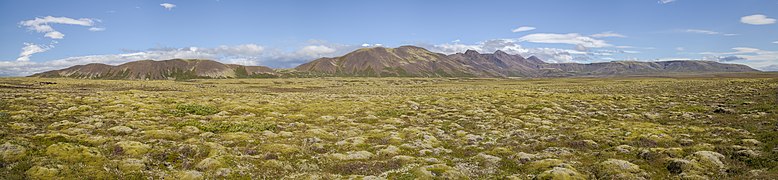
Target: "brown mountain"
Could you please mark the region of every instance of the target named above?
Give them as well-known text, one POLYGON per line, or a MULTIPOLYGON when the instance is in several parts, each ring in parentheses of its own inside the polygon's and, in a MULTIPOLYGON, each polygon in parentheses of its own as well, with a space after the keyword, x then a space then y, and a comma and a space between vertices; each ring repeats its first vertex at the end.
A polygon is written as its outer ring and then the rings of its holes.
POLYGON ((101 64, 93 64, 79 65, 59 70, 49 71, 32 75, 30 77, 67 77, 93 79, 146 79, 150 80, 163 79, 179 79, 202 78, 226 78, 245 77, 268 76, 275 76, 274 70, 270 68, 262 66, 246 66, 230 64, 224 64, 210 60, 198 60, 190 59, 188 60, 178 59, 160 61, 146 60, 130 62, 116 66, 101 64))
POLYGON ((648 75, 666 73, 738 72, 756 72, 756 70, 744 65, 734 64, 726 64, 710 61, 665 61, 655 62, 617 61, 586 64, 572 63, 546 63, 534 56, 527 58, 517 55, 511 55, 499 50, 492 54, 482 54, 472 50, 461 53, 447 55, 431 52, 423 48, 411 46, 403 46, 396 48, 377 47, 360 49, 340 57, 328 58, 322 58, 300 65, 294 69, 300 73, 308 73, 315 76, 396 76, 439 77, 458 76, 469 77, 553 77, 576 76, 648 75))
POLYGON ((434 53, 422 48, 413 46, 403 46, 396 48, 386 48, 380 47, 360 49, 339 57, 331 58, 321 58, 298 66, 294 69, 299 72, 303 72, 327 76, 403 76, 426 77, 451 76, 492 76, 474 68, 453 60, 444 54, 434 53))

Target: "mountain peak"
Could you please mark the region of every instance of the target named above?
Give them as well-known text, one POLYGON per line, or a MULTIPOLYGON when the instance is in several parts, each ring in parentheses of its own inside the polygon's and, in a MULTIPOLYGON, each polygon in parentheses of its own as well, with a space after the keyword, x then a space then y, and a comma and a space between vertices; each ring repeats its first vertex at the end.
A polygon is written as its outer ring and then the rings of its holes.
POLYGON ((494 55, 510 55, 505 52, 501 50, 496 50, 494 53, 494 55))
POLYGON ((469 49, 463 54, 468 55, 480 55, 480 53, 474 50, 471 50, 469 49))

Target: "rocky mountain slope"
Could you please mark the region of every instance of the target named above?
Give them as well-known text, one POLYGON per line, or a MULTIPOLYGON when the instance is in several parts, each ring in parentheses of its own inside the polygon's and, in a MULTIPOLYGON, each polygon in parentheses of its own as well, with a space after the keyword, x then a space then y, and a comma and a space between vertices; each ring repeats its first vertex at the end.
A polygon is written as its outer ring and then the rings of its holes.
POLYGON ((213 78, 233 78, 246 77, 269 76, 275 76, 274 69, 262 66, 246 66, 230 64, 224 64, 210 60, 192 60, 174 59, 170 60, 157 61, 149 60, 136 61, 114 66, 103 64, 94 64, 78 65, 64 69, 45 72, 32 75, 32 77, 67 77, 91 79, 146 79, 150 80, 165 79, 213 78))

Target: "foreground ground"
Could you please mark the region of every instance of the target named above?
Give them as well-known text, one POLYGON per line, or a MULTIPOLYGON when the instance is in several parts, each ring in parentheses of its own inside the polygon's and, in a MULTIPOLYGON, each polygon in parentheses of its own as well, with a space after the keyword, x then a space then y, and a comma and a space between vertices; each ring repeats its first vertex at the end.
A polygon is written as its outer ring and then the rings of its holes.
POLYGON ((395 179, 741 179, 778 179, 778 78, 688 78, 563 79, 512 80, 504 79, 329 78, 325 79, 254 79, 171 81, 129 81, 11 78, 0 78, 0 179, 211 179, 215 178, 292 179, 384 178, 395 179))

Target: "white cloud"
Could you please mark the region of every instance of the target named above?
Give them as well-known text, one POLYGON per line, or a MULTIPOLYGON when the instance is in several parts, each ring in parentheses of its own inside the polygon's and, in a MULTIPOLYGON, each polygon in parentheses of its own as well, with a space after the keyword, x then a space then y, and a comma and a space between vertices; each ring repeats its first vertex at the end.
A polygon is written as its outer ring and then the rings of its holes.
POLYGON ((725 52, 704 52, 699 54, 703 55, 707 55, 709 59, 713 58, 726 59, 749 65, 752 67, 760 67, 774 64, 778 64, 778 51, 771 51, 748 47, 736 47, 731 49, 735 51, 725 52), (736 57, 738 58, 733 58, 733 56, 736 57))
POLYGON ((50 46, 43 46, 31 43, 24 43, 25 45, 20 53, 18 59, 17 57, 17 61, 29 61, 31 56, 34 54, 44 52, 50 49, 52 47, 50 46))
POLYGON ((36 73, 50 70, 66 68, 71 66, 92 63, 101 63, 105 64, 116 65, 132 61, 143 60, 191 59, 208 59, 220 61, 224 63, 248 65, 261 65, 282 68, 290 68, 317 58, 328 56, 339 56, 360 48, 358 45, 348 45, 332 44, 321 41, 311 41, 305 46, 293 51, 289 51, 278 49, 271 49, 255 44, 245 44, 230 46, 220 46, 212 48, 193 47, 177 48, 158 48, 139 51, 130 51, 118 54, 108 54, 79 56, 41 62, 27 61, 30 55, 48 50, 49 46, 36 45, 27 43, 25 48, 20 55, 19 61, 0 61, 0 76, 24 76, 36 73))
POLYGON ((307 56, 314 57, 320 57, 327 54, 330 54, 336 51, 334 48, 332 48, 322 45, 310 45, 304 47, 297 51, 297 53, 307 56))
POLYGON ((237 56, 253 56, 262 54, 265 50, 266 49, 262 46, 254 44, 241 44, 243 45, 229 46, 223 45, 216 48, 210 48, 200 49, 201 51, 213 54, 225 54, 237 56))
POLYGON ((607 32, 605 32, 591 35, 591 37, 601 38, 608 37, 616 37, 623 38, 627 37, 627 36, 620 34, 609 31, 607 32))
POLYGON ((373 44, 365 43, 360 46, 362 47, 379 47, 384 45, 381 44, 373 44))
POLYGON ((736 56, 707 56, 702 58, 704 59, 702 60, 714 61, 723 62, 727 62, 738 61, 747 60, 747 59, 742 57, 736 56))
POLYGON ((605 41, 581 35, 576 33, 562 34, 555 34, 539 33, 537 34, 532 34, 521 37, 519 40, 522 41, 538 43, 555 43, 566 44, 581 45, 588 48, 595 48, 608 47, 612 45, 605 42, 605 41))
POLYGON ((521 32, 534 30, 537 28, 533 27, 526 26, 523 26, 516 28, 511 31, 515 33, 517 32, 521 32))
POLYGON ((666 4, 671 3, 677 1, 675 0, 658 0, 658 3, 662 4, 666 4))
POLYGON ((64 38, 64 34, 56 30, 50 25, 55 24, 60 24, 77 25, 90 27, 94 25, 95 20, 88 18, 84 18, 76 19, 65 17, 59 17, 47 16, 42 18, 36 17, 35 19, 23 21, 19 23, 22 26, 26 27, 31 30, 35 31, 39 33, 45 33, 44 37, 55 39, 60 39, 64 38))
POLYGON ((171 9, 177 6, 175 4, 167 3, 163 3, 159 5, 168 10, 173 10, 171 9))
POLYGON ((683 32, 693 33, 704 34, 713 35, 722 34, 719 32, 707 30, 695 29, 687 29, 683 32))
POLYGON ((746 24, 757 25, 763 25, 772 24, 776 22, 776 19, 770 18, 764 15, 760 14, 756 14, 754 15, 753 15, 741 17, 741 22, 746 24))
POLYGON ((623 51, 604 51, 600 50, 592 52, 588 52, 579 50, 550 48, 525 48, 518 44, 519 41, 515 39, 493 39, 472 44, 449 43, 432 45, 424 44, 418 45, 428 49, 431 51, 446 54, 463 53, 468 50, 474 50, 483 53, 491 53, 495 51, 500 50, 510 54, 518 54, 526 57, 535 56, 547 62, 559 63, 568 62, 578 62, 585 63, 597 59, 602 59, 606 56, 613 55, 613 53, 627 53, 623 51))
POLYGON ((95 32, 99 31, 103 31, 107 29, 106 28, 100 27, 92 27, 87 30, 95 32))
POLYGON ((684 29, 686 30, 682 30, 682 32, 689 33, 701 34, 712 35, 733 36, 736 36, 740 34, 726 33, 724 33, 710 30, 698 29, 684 29))
POLYGON ((49 32, 44 35, 44 37, 48 37, 54 39, 63 39, 65 35, 57 31, 52 31, 54 32, 49 32))
POLYGON ((778 41, 773 41, 775 42, 771 42, 777 44, 778 44, 778 41))

